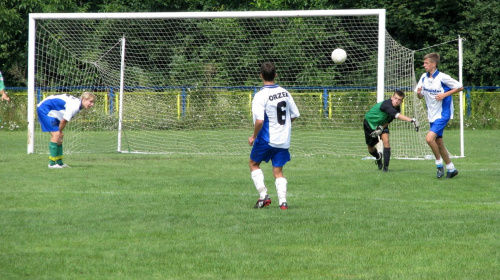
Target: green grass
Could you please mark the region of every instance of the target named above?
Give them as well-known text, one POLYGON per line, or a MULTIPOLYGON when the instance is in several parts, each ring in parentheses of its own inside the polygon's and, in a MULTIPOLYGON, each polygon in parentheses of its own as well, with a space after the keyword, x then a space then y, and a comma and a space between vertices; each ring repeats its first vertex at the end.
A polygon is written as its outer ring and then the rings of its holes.
MULTIPOLYGON (((466 131, 466 157, 453 160, 461 174, 451 180, 435 179, 434 161, 392 160, 388 174, 378 171, 372 161, 331 156, 296 157, 284 168, 288 181, 289 211, 279 211, 270 164, 262 165, 273 204, 265 209, 252 209, 258 195, 250 178, 246 156, 205 156, 114 154, 77 154, 64 157, 71 168, 56 170, 47 170, 47 155, 26 155, 25 132, 1 132, 0 137, 1 152, 0 165, 0 279, 500 279, 500 156, 499 131, 466 131)), ((457 131, 445 131, 445 139, 449 150, 458 151, 457 131)))

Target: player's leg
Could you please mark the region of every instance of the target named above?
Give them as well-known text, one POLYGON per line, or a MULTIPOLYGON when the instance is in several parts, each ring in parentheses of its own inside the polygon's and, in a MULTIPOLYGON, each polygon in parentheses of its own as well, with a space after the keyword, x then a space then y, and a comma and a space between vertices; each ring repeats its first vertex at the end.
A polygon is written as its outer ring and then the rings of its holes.
POLYGON ((60 136, 61 138, 59 131, 51 131, 51 138, 49 144, 49 168, 62 168, 62 143, 58 143, 60 142, 60 136))
POLYGON ((43 132, 48 132, 52 135, 49 144, 49 163, 48 167, 52 169, 57 168, 62 168, 56 162, 58 158, 58 149, 59 129, 59 120, 55 118, 48 116, 48 111, 43 107, 38 107, 37 110, 38 119, 40 123, 43 132))
POLYGON ((56 162, 59 165, 64 168, 69 166, 63 163, 63 135, 60 135, 60 137, 57 148, 57 154, 58 158, 56 162))
POLYGON ((379 141, 378 137, 374 138, 370 136, 370 135, 373 130, 371 129, 366 121, 364 121, 364 125, 365 141, 367 145, 368 151, 375 159, 375 163, 378 167, 379 171, 383 167, 382 160, 382 153, 381 153, 377 150, 376 145, 379 141))
POLYGON ((389 139, 389 133, 387 128, 381 135, 381 139, 383 143, 383 160, 384 158, 383 167, 383 171, 386 172, 388 171, 389 161, 390 163, 391 151, 389 139), (387 129, 387 133, 386 131, 387 129))
POLYGON ((271 200, 268 195, 266 187, 264 181, 264 175, 260 167, 262 161, 269 162, 271 155, 270 156, 271 147, 266 143, 262 143, 256 139, 253 146, 250 154, 249 165, 252 179, 257 190, 259 194, 259 198, 255 204, 254 208, 262 208, 267 206, 271 204, 271 200))
POLYGON ((278 198, 280 207, 283 211, 284 210, 288 209, 287 198, 286 196, 287 192, 287 181, 283 174, 283 167, 274 167, 273 165, 273 174, 275 178, 275 184, 278 198))
POLYGON ((55 149, 55 155, 54 159, 56 164, 63 168, 68 167, 67 165, 63 163, 63 135, 57 131, 53 131, 55 132, 51 132, 51 138, 49 146, 51 145, 54 147, 49 147, 49 149, 55 149))
POLYGON ((441 160, 441 157, 438 145, 436 141, 437 137, 436 133, 432 131, 429 131, 426 136, 426 141, 434 155, 436 159, 436 161, 441 160))
POLYGON ((255 208, 260 208, 265 207, 271 204, 271 200, 268 195, 267 193, 267 189, 264 182, 264 175, 261 169, 260 168, 260 162, 257 162, 251 159, 249 161, 249 165, 252 179, 254 183, 254 185, 257 190, 259 194, 259 200, 258 198, 256 205, 255 203, 255 208))
MULTIPOLYGON (((443 132, 449 120, 447 119, 438 119, 431 123, 430 124, 430 130, 426 136, 426 140, 435 156, 436 160, 437 174, 437 178, 441 178, 444 174, 443 160, 441 150, 442 149, 446 150, 442 141, 443 132)), ((449 159, 448 154, 446 156, 448 161, 449 159)))
POLYGON ((438 137, 436 133, 432 131, 429 131, 426 136, 426 141, 431 149, 435 157, 436 170, 437 178, 441 178, 444 174, 443 160, 442 160, 438 145, 436 141, 437 137, 438 137))
POLYGON ((442 137, 438 137, 436 140, 436 144, 438 147, 440 156, 447 165, 451 163, 451 160, 449 156, 449 153, 444 144, 443 138, 442 137))
POLYGON ((457 175, 458 175, 458 171, 455 167, 453 163, 450 158, 449 153, 444 144, 444 141, 442 137, 440 137, 436 139, 437 146, 438 144, 439 149, 442 159, 446 165, 447 173, 447 179, 452 178, 457 175))
POLYGON ((288 209, 287 196, 287 181, 283 173, 283 168, 286 163, 291 159, 288 149, 277 149, 277 151, 272 158, 273 170, 273 174, 275 178, 275 183, 277 194, 279 201, 279 205, 280 209, 284 210, 288 209))

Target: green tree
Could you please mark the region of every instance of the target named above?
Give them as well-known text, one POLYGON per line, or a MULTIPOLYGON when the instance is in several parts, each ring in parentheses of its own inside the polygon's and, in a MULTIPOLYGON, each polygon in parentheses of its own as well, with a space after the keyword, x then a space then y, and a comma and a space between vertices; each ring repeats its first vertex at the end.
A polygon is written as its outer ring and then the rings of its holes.
POLYGON ((464 66, 464 73, 466 80, 472 85, 478 86, 482 85, 487 86, 500 86, 500 77, 499 73, 500 65, 500 40, 497 39, 500 37, 500 1, 485 1, 469 0, 464 7, 460 24, 461 32, 467 40, 465 43, 464 66))
MULTIPOLYGON (((467 85, 500 85, 499 67, 500 43, 497 39, 500 34, 500 1, 482 0, 416 0, 411 2, 400 0, 384 0, 378 1, 362 0, 271 0, 232 1, 224 0, 94 0, 4 0, 0 8, 0 68, 3 72, 8 86, 26 86, 28 18, 29 13, 78 12, 164 12, 187 11, 229 11, 252 10, 290 10, 335 9, 357 9, 382 8, 387 10, 386 24, 389 34, 404 46, 411 49, 419 49, 457 39, 459 34, 465 38, 464 47, 464 80, 467 85)), ((451 45, 440 53, 447 58, 442 70, 449 68, 456 69, 456 46, 451 45)), ((417 62, 418 68, 421 62, 417 62)))

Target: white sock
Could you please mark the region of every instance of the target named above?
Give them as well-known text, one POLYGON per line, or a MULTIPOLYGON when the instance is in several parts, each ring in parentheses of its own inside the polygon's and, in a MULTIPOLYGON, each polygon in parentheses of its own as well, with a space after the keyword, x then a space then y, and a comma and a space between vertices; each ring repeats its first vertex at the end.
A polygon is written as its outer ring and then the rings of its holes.
POLYGON ((437 166, 443 166, 443 160, 441 159, 437 160, 435 162, 437 166))
POLYGON ((454 165, 451 161, 450 163, 446 165, 446 169, 449 171, 454 171, 455 169, 454 165))
POLYGON ((264 179, 264 175, 261 169, 258 169, 251 172, 251 176, 255 186, 260 195, 260 199, 264 199, 264 198, 267 194, 267 189, 265 186, 264 179))
POLYGON ((287 186, 287 182, 286 178, 282 177, 278 178, 277 178, 275 182, 277 193, 279 201, 279 205, 280 205, 285 202, 287 202, 286 200, 287 186))

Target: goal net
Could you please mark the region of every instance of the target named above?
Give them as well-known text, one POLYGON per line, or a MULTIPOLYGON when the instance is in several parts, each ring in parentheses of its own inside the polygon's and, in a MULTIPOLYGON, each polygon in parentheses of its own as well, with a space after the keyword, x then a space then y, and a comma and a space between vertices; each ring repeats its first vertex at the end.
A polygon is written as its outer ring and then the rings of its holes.
POLYGON ((97 97, 96 104, 91 110, 83 110, 65 128, 65 153, 104 152, 213 154, 242 155, 250 152, 247 140, 253 129, 250 100, 262 85, 259 75, 260 64, 268 60, 276 64, 278 76, 276 82, 290 91, 302 115, 293 124, 291 153, 295 156, 306 155, 367 156, 362 123, 365 113, 376 103, 390 97, 395 90, 402 89, 407 95, 401 111, 405 115, 419 118, 422 130, 416 133, 412 124, 396 120, 390 126, 393 158, 422 158, 430 152, 424 140, 428 125, 423 104, 411 91, 415 81, 413 52, 399 45, 385 31, 385 10, 339 10, 332 11, 230 12, 89 14, 30 14, 28 119, 29 129, 28 153, 47 153, 49 136, 41 132, 36 113, 36 104, 48 95, 65 93, 78 96, 85 91, 93 91, 97 97), (342 64, 335 64, 329 56, 336 47, 347 51, 347 60, 342 64))

